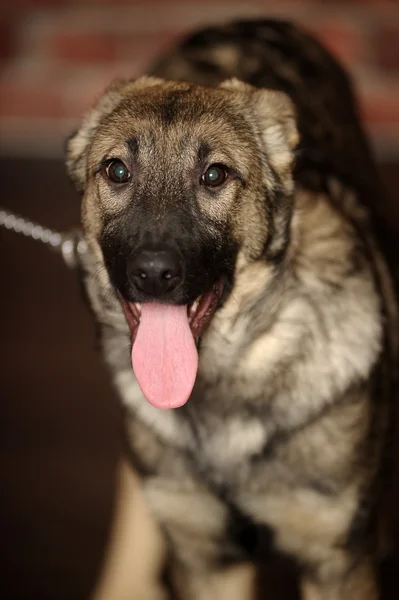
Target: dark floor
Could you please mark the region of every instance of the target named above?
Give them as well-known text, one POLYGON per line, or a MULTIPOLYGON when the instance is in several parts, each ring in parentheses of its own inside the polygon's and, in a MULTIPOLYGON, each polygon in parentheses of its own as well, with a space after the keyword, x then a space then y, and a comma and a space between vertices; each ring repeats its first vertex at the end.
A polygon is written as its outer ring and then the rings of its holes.
MULTIPOLYGON (((0 377, 1 403, 1 459, 0 536, 2 547, 2 570, 0 578, 0 597, 9 600, 84 600, 88 598, 99 567, 108 529, 113 499, 113 481, 119 448, 119 411, 98 352, 91 320, 82 302, 75 275, 67 270, 60 257, 34 242, 1 230, 0 234, 1 312, 3 316, 0 377)), ((64 230, 78 223, 79 215, 78 199, 66 178, 62 164, 49 161, 30 162, 1 160, 0 177, 3 192, 0 203, 54 228, 64 230)), ((399 229, 399 212, 395 206, 396 191, 399 187, 399 166, 390 165, 381 169, 391 193, 391 201, 386 212, 399 229)), ((388 592, 386 598, 399 598, 399 586, 391 572, 385 581, 388 592)), ((275 600, 278 594, 265 583, 266 596, 275 600)))

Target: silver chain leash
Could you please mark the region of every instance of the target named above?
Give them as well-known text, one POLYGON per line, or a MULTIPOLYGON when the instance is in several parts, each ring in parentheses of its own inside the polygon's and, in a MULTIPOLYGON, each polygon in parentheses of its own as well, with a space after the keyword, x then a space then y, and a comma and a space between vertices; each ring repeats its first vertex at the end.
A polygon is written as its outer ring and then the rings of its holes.
POLYGON ((87 248, 86 244, 82 237, 81 231, 77 229, 72 230, 68 232, 58 232, 40 225, 11 212, 4 208, 0 207, 0 226, 6 229, 40 242, 47 246, 51 249, 61 254, 67 266, 72 268, 78 265, 79 256, 85 253, 87 248))

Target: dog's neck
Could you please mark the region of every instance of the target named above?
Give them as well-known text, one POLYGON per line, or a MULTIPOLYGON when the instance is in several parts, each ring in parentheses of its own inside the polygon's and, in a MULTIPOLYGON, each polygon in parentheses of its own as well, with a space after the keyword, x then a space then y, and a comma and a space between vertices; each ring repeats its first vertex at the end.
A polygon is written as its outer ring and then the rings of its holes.
POLYGON ((217 388, 217 381, 230 382, 221 393, 233 400, 234 396, 242 396, 244 404, 249 402, 246 390, 250 388, 255 400, 279 393, 277 379, 283 387, 283 378, 289 376, 291 370, 301 365, 301 356, 306 352, 305 370, 317 365, 335 381, 330 390, 339 386, 340 371, 345 371, 345 382, 350 380, 347 371, 352 368, 354 379, 368 370, 378 351, 381 334, 378 317, 372 322, 367 316, 380 310, 373 279, 361 257, 357 255, 350 224, 328 197, 301 191, 297 193, 291 227, 291 240, 284 260, 278 269, 264 262, 249 264, 238 274, 233 291, 225 305, 217 314, 205 336, 201 347, 199 375, 211 389, 217 388), (354 340, 350 330, 345 327, 351 309, 360 321, 361 340, 354 340), (249 385, 252 376, 260 385, 259 391, 253 384, 249 385), (336 335, 337 323, 342 325, 336 335))

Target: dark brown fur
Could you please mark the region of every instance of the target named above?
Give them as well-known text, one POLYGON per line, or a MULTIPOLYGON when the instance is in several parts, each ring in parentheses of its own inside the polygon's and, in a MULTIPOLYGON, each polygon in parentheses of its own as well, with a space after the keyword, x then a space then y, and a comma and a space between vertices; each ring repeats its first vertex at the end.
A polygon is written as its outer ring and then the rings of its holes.
POLYGON ((235 24, 198 33, 165 58, 151 72, 158 77, 112 85, 68 145, 68 169, 83 195, 82 218, 88 250, 83 262, 86 289, 101 330, 104 353, 126 411, 126 427, 131 461, 142 477, 144 495, 169 544, 181 598, 220 598, 216 582, 223 567, 234 562, 262 563, 274 549, 288 556, 301 568, 303 597, 307 600, 376 600, 379 594, 376 573, 376 519, 396 362, 396 304, 388 270, 372 231, 370 212, 377 211, 382 193, 372 158, 361 129, 347 76, 320 45, 290 24, 269 21, 235 24), (219 275, 226 280, 226 291, 220 307, 200 341, 200 364, 196 384, 188 404, 175 412, 154 410, 143 398, 131 370, 128 329, 114 288, 126 295, 119 258, 150 223, 150 235, 174 240, 187 251, 192 282, 167 301, 189 303, 219 275), (197 184, 207 163, 228 163, 232 176, 221 190, 211 195, 197 184), (113 188, 103 175, 103 161, 116 156, 130 166, 134 177, 125 188, 113 188))

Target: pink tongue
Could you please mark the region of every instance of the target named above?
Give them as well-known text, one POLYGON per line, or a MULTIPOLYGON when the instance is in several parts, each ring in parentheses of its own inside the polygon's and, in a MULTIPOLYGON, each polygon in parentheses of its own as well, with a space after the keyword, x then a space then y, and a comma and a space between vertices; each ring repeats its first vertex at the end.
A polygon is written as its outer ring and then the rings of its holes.
POLYGON ((136 378, 144 395, 151 404, 158 408, 175 408, 185 404, 189 397, 195 382, 198 363, 198 356, 193 336, 188 322, 187 311, 187 306, 175 306, 159 303, 142 303, 141 308, 141 317, 136 338, 133 345, 132 356, 132 363, 136 378))

